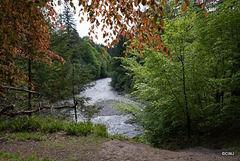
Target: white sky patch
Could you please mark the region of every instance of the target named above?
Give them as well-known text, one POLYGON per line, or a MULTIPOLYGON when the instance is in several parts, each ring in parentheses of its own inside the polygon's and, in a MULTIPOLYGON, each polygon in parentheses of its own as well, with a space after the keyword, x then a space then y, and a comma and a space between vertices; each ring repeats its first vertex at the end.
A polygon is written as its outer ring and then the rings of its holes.
MULTIPOLYGON (((83 15, 83 11, 79 17, 80 8, 78 5, 78 0, 73 0, 74 5, 76 8, 76 14, 74 14, 74 17, 76 25, 76 29, 80 37, 89 36, 88 33, 90 30, 91 26, 92 26, 90 22, 87 21, 87 13, 84 13, 84 17, 83 15), (84 18, 84 22, 83 20, 81 24, 80 22, 80 18, 82 17, 84 18)), ((110 43, 113 41, 108 37, 103 38, 103 35, 105 31, 110 34, 111 32, 114 38, 117 36, 114 36, 112 31, 108 26, 104 28, 104 31, 101 31, 103 24, 101 21, 102 19, 101 15, 98 19, 100 23, 100 27, 99 25, 97 30, 95 25, 95 34, 97 34, 98 39, 96 39, 94 34, 91 34, 90 37, 92 36, 93 37, 93 41, 98 44, 102 44, 107 46, 109 44, 107 44, 103 42, 107 39, 109 40, 108 43, 110 43)), ((139 8, 142 12, 148 8, 147 6, 142 6, 141 4, 138 6, 136 8, 134 4, 134 10, 139 10, 139 8)), ((57 13, 62 13, 63 9, 63 5, 62 7, 57 5, 56 8, 57 13)), ((137 24, 130 24, 126 26, 128 27, 128 29, 137 24)), ((122 24, 123 22, 125 17, 120 13, 118 13, 122 15, 123 19, 122 20, 122 24)), ((56 5, 58 1, 59 0, 55 0, 56 5)), ((63 2, 65 1, 61 0, 63 4, 63 2)))
MULTIPOLYGON (((91 27, 91 23, 87 21, 87 16, 86 12, 85 15, 80 17, 77 15, 79 15, 80 7, 78 5, 78 0, 73 0, 73 2, 76 8, 76 14, 74 14, 74 16, 75 22, 77 26, 76 27, 77 32, 78 32, 80 37, 89 36, 88 33, 91 30, 89 30, 91 27), (84 17, 84 20, 81 24, 80 22, 80 18, 83 17, 84 17)), ((95 34, 97 34, 98 38, 97 40, 95 37, 95 35, 90 35, 93 36, 93 41, 98 44, 101 44, 108 45, 104 43, 103 35, 104 31, 103 32, 101 31, 102 25, 100 20, 103 18, 99 18, 100 25, 97 30, 95 28, 95 34)), ((62 13, 63 9, 64 8, 57 5, 55 9, 57 13, 62 13)), ((105 28, 105 31, 109 33, 110 31, 111 33, 110 29, 105 28)), ((57 1, 59 0, 55 0, 56 5, 57 3, 57 1)), ((62 0, 62 4, 63 2, 63 0, 62 0)))

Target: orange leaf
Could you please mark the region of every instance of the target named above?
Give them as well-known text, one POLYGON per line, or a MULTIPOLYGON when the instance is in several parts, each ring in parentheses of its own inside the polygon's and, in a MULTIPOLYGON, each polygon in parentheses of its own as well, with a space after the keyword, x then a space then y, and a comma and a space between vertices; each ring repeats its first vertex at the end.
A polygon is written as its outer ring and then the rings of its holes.
POLYGON ((141 50, 140 51, 140 59, 143 55, 143 54, 141 50))
POLYGON ((203 11, 204 8, 204 4, 203 3, 201 7, 203 11))
POLYGON ((163 4, 166 5, 166 1, 164 0, 163 0, 163 4))
POLYGON ((200 0, 198 0, 197 3, 199 6, 200 4, 200 0))
POLYGON ((164 26, 164 23, 163 19, 160 19, 161 26, 164 26))
POLYGON ((177 4, 179 1, 180 0, 176 0, 175 3, 177 4))
POLYGON ((125 52, 125 59, 127 56, 127 52, 125 52))
POLYGON ((190 4, 189 0, 185 0, 185 1, 188 7, 190 4))
POLYGON ((121 34, 123 37, 125 34, 125 32, 123 30, 121 34))
POLYGON ((209 12, 205 11, 205 17, 208 18, 208 13, 209 12))
POLYGON ((184 3, 181 8, 184 13, 187 9, 186 5, 184 3))
POLYGON ((117 15, 119 16, 117 17, 120 22, 122 20, 122 16, 121 15, 117 15))

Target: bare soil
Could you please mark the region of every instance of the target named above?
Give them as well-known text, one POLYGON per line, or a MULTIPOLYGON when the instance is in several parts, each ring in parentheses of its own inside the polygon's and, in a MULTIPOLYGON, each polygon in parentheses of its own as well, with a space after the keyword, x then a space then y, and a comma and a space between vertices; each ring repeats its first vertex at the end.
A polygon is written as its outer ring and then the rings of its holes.
POLYGON ((110 140, 105 138, 97 138, 92 136, 84 137, 67 136, 65 135, 58 134, 56 135, 48 135, 46 141, 33 141, 35 140, 24 141, 10 140, 0 139, 0 152, 13 153, 19 153, 22 157, 36 154, 37 158, 48 158, 67 161, 71 160, 88 161, 167 161, 184 161, 188 160, 195 161, 240 161, 240 156, 235 154, 234 156, 223 156, 222 151, 210 150, 202 148, 190 149, 183 150, 179 151, 172 151, 154 148, 144 144, 134 142, 126 141, 122 141, 115 139, 110 140))

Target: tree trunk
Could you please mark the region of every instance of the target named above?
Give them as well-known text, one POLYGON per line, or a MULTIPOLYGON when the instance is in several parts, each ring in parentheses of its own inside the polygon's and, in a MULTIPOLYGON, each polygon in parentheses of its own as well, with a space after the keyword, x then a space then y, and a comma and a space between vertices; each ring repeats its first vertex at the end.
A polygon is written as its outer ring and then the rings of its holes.
POLYGON ((183 80, 182 78, 183 88, 184 99, 185 105, 186 115, 187 131, 187 137, 190 138, 191 134, 191 119, 189 114, 189 110, 187 97, 186 88, 185 72, 185 65, 184 58, 185 60, 184 55, 184 50, 183 48, 183 53, 181 63, 182 61, 182 74, 183 80))
MULTIPOLYGON (((28 64, 28 75, 29 79, 28 86, 28 90, 31 91, 31 60, 29 57, 28 64)), ((28 96, 28 110, 32 110, 31 99, 31 94, 29 91, 28 96)))
POLYGON ((77 121, 77 103, 75 97, 75 91, 74 86, 75 84, 74 79, 75 73, 73 72, 75 72, 74 68, 74 64, 73 63, 72 74, 72 93, 74 105, 75 119, 76 123, 77 121))

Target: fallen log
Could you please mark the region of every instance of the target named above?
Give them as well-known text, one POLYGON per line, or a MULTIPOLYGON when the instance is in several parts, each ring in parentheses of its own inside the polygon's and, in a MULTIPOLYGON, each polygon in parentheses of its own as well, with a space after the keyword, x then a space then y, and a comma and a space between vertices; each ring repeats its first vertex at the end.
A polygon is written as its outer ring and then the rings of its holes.
POLYGON ((16 107, 13 104, 12 106, 8 106, 3 108, 0 112, 0 115, 5 115, 13 117, 15 116, 22 115, 30 115, 34 113, 42 111, 44 109, 59 109, 70 108, 74 109, 76 105, 72 106, 44 106, 44 105, 37 109, 28 111, 11 112, 6 112, 9 111, 12 107, 12 109, 16 107))
POLYGON ((2 109, 1 108, 0 115, 2 115, 8 111, 13 110, 15 107, 15 105, 9 105, 11 106, 7 106, 2 109))

